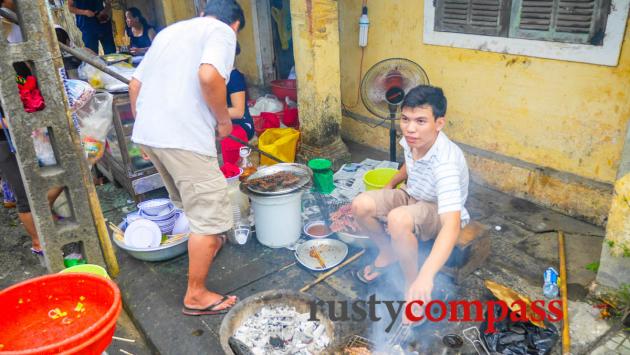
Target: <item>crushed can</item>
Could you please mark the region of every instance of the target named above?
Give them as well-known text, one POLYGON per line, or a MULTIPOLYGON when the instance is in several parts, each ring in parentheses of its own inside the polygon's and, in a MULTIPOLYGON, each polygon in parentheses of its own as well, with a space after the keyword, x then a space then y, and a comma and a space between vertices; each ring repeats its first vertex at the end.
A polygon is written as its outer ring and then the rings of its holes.
POLYGON ((559 277, 559 273, 552 267, 550 267, 545 270, 544 274, 544 278, 543 293, 546 298, 554 298, 558 297, 559 292, 558 281, 559 277))

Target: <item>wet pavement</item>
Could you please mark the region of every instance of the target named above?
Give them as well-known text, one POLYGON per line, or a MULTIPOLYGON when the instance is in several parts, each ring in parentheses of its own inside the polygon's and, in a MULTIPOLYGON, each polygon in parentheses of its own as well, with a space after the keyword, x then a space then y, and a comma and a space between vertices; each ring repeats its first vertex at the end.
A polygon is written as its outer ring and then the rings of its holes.
MULTIPOLYGON (((600 228, 472 183, 467 206, 473 218, 488 227, 493 251, 484 265, 457 285, 441 274, 434 284, 442 299, 489 300, 492 296, 482 283, 486 278, 501 283, 533 299, 542 299, 542 274, 548 266, 558 267, 556 230, 564 230, 566 234, 569 294, 572 303, 587 310, 591 306, 585 303, 586 288, 595 278, 595 273, 585 269, 586 265, 599 260, 604 231, 600 228)), ((149 353, 174 354, 222 354, 218 333, 223 316, 188 317, 181 314, 182 299, 186 288, 188 259, 186 255, 163 262, 145 262, 134 259, 121 250, 117 250, 121 273, 116 280, 122 291, 125 307, 132 320, 119 323, 118 336, 139 340, 135 344, 114 340, 108 351, 112 355, 121 349, 134 354, 149 353), (139 333, 134 333, 135 327, 146 336, 146 344, 139 333)), ((218 255, 207 279, 207 288, 223 294, 237 294, 241 300, 260 291, 279 289, 298 290, 319 275, 296 263, 293 250, 265 248, 254 239, 244 246, 227 245, 218 255)), ((372 294, 381 299, 400 300, 402 295, 395 286, 401 276, 396 269, 375 284, 363 285, 356 280, 354 273, 370 261, 374 254, 371 250, 358 260, 312 288, 307 292, 325 301, 346 301, 367 300, 372 294)), ((0 288, 45 272, 36 258, 28 253, 29 239, 15 222, 15 214, 10 210, 1 210, 0 215, 0 288)), ((478 323, 441 322, 426 324, 411 333, 408 340, 423 353, 443 353, 442 336, 452 333, 462 335, 462 330, 478 323)), ((105 216, 110 221, 117 223, 135 207, 125 192, 110 183, 97 188, 105 216)), ((396 326, 388 333, 380 331, 389 325, 387 311, 381 308, 383 320, 376 322, 336 322, 338 340, 342 342, 349 336, 359 334, 372 340, 385 342, 396 326)), ((385 160, 386 154, 350 143, 353 160, 357 162, 367 157, 385 160)), ((572 349, 574 354, 586 353, 608 331, 609 326, 601 329, 595 340, 572 349)), ((469 342, 460 349, 461 354, 477 353, 469 342)), ((581 329, 574 334, 572 325, 572 335, 579 339, 581 329)), ((359 250, 351 248, 349 256, 359 250)), ((553 353, 560 353, 558 344, 553 353)), ((155 195, 166 195, 163 190, 155 195)), ((588 317, 588 311, 580 316, 588 317)))

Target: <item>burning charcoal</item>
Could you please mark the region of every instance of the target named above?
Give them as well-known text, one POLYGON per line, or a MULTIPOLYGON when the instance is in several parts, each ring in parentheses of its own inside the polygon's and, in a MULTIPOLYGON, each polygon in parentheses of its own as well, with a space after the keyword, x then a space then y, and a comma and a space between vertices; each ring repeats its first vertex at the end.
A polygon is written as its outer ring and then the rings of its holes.
POLYGON ((310 318, 310 313, 300 313, 302 314, 298 314, 298 317, 297 315, 296 320, 300 323, 307 322, 310 318))
POLYGON ((254 355, 254 353, 250 350, 248 346, 233 336, 228 339, 228 343, 232 351, 237 355, 254 355))
POLYGON ((319 339, 323 334, 325 330, 325 326, 322 324, 320 324, 315 330, 313 333, 314 338, 319 339))
POLYGON ((325 334, 325 327, 318 322, 309 321, 309 313, 298 313, 294 307, 282 306, 266 306, 251 316, 236 330, 234 337, 242 342, 251 349, 252 353, 259 354, 285 355, 286 354, 309 355, 322 353, 331 341, 325 334))
POLYGON ((269 344, 275 349, 280 349, 284 348, 284 342, 281 338, 277 337, 270 337, 269 340, 269 344))

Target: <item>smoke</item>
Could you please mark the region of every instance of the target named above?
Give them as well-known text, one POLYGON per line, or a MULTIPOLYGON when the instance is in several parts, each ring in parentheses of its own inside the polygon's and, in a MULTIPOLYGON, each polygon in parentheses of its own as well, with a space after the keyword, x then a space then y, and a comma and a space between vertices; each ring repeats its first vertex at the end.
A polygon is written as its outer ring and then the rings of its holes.
MULTIPOLYGON (((446 327, 446 323, 436 323, 426 322, 426 319, 408 329, 401 328, 404 315, 404 309, 396 320, 391 320, 387 317, 388 313, 387 304, 381 303, 376 306, 377 314, 386 316, 377 322, 370 322, 370 328, 368 332, 368 338, 375 346, 375 350, 390 354, 413 354, 414 352, 427 353, 426 349, 432 345, 427 343, 429 340, 434 343, 442 343, 436 335, 446 327), (395 346, 400 344, 400 348, 395 346)), ((406 288, 405 280, 401 268, 398 266, 389 270, 368 286, 368 294, 375 294, 378 300, 387 301, 404 301, 406 288)), ((457 288, 449 277, 439 273, 434 280, 434 288, 432 294, 432 299, 448 302, 457 296, 457 288)), ((419 268, 431 251, 432 243, 420 243, 419 254, 419 268)), ((431 310, 434 314, 442 311, 433 306, 431 310)), ((428 311, 424 307, 422 312, 428 311)), ((446 310, 449 315, 451 310, 446 310)), ((448 318, 442 322, 447 322, 448 318)))

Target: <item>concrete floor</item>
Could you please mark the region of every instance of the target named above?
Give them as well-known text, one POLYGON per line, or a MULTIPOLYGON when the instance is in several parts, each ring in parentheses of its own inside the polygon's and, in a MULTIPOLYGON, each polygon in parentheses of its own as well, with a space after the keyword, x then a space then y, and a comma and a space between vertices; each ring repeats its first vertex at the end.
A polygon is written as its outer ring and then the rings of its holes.
MULTIPOLYGON (((558 267, 556 230, 565 230, 566 236, 571 324, 574 354, 588 353, 610 329, 610 324, 597 319, 597 312, 585 302, 586 288, 595 278, 595 273, 584 269, 587 264, 598 261, 604 234, 603 229, 472 183, 467 206, 473 218, 491 229, 492 252, 486 264, 458 285, 453 285, 447 277, 439 276, 434 287, 443 291, 448 299, 490 299, 491 295, 482 283, 487 279, 497 281, 533 299, 542 299, 542 274, 548 266, 558 267)), ((181 302, 186 284, 187 256, 159 263, 141 262, 118 250, 121 273, 116 281, 122 290, 125 306, 131 318, 121 317, 116 335, 137 340, 134 344, 114 340, 108 351, 112 355, 120 352, 120 348, 135 354, 158 352, 162 354, 221 354, 218 334, 222 316, 188 317, 181 315, 181 302)), ((218 256, 207 281, 208 287, 222 293, 236 294, 242 299, 260 291, 283 288, 297 290, 319 275, 295 264, 293 252, 283 249, 269 249, 252 240, 245 246, 227 246, 218 256)), ((29 242, 13 211, 0 209, 0 288, 46 272, 28 250, 29 242)), ((367 254, 308 292, 324 300, 348 300, 365 299, 372 294, 398 299, 403 296, 384 280, 368 287, 357 282, 352 273, 370 261, 371 255, 367 254)), ((441 337, 450 333, 461 334, 461 330, 475 324, 467 323, 436 323, 423 326, 410 337, 426 353, 442 352, 441 337)), ((124 215, 135 208, 127 193, 109 184, 97 188, 105 216, 111 221, 118 223, 124 215)), ((373 332, 383 324, 339 322, 337 326, 340 337, 358 333, 375 340, 373 332)), ((387 154, 354 144, 349 144, 355 162, 365 158, 386 159, 387 154)), ((462 354, 476 353, 469 343, 460 349, 462 354)), ((560 353, 558 344, 553 353, 560 353)))

